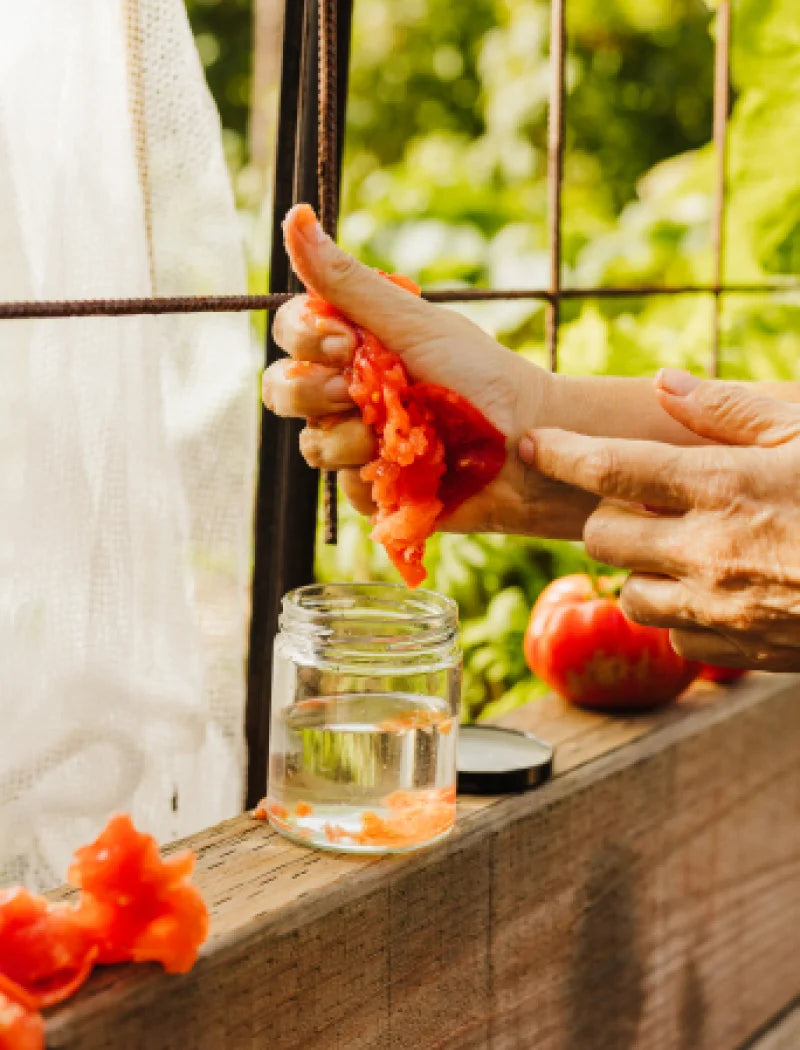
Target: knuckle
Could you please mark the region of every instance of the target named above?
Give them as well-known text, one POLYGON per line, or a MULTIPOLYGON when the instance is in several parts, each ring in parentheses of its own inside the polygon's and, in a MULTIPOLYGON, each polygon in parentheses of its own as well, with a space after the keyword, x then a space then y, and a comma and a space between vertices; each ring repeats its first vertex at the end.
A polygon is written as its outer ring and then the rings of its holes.
POLYGON ((323 466, 323 458, 319 432, 314 428, 306 427, 301 432, 299 439, 300 452, 308 465, 313 468, 319 468, 323 466))
POLYGON ((294 309, 294 304, 295 300, 289 300, 281 306, 277 310, 273 319, 272 328, 272 332, 275 343, 282 349, 286 350, 288 341, 290 337, 291 325, 291 320, 294 309))
POLYGON ((635 622, 646 626, 658 624, 659 616, 651 601, 641 592, 638 581, 635 576, 630 576, 622 587, 619 603, 624 615, 635 622))
POLYGON ((724 383, 716 382, 703 384, 702 399, 703 408, 722 419, 740 411, 742 407, 741 398, 741 392, 736 388, 724 383))
POLYGON ((327 267, 329 279, 332 284, 336 285, 348 283, 359 271, 360 265, 354 257, 344 252, 337 250, 330 259, 327 267))
POLYGON ((275 344, 280 348, 285 350, 285 317, 282 313, 285 309, 287 304, 283 304, 276 313, 272 322, 272 334, 275 344))
POLYGON ((601 511, 590 516, 586 523, 584 530, 584 544, 589 555, 597 561, 613 564, 613 545, 601 511))
POLYGON ((642 602, 641 597, 635 589, 627 584, 623 586, 620 596, 619 604, 622 611, 626 617, 638 623, 647 624, 648 607, 642 602))
POLYGON ((726 602, 732 603, 736 600, 736 592, 749 583, 749 574, 738 556, 733 541, 722 542, 720 538, 712 540, 698 540, 690 557, 695 574, 709 592, 724 595, 726 602))
POLYGON ((618 491, 621 478, 619 461, 616 453, 607 447, 593 448, 584 459, 584 469, 590 484, 598 491, 602 493, 610 493, 618 491))
POLYGON ((710 505, 727 507, 731 504, 738 502, 741 492, 742 484, 741 472, 726 465, 715 464, 705 473, 703 491, 706 500, 710 505))
POLYGON ((741 634, 751 634, 757 629, 760 619, 758 609, 747 599, 742 598, 732 604, 727 623, 732 629, 741 634))
POLYGON ((289 355, 295 357, 315 346, 319 338, 306 313, 307 295, 299 295, 283 304, 275 314, 272 330, 275 344, 289 355))

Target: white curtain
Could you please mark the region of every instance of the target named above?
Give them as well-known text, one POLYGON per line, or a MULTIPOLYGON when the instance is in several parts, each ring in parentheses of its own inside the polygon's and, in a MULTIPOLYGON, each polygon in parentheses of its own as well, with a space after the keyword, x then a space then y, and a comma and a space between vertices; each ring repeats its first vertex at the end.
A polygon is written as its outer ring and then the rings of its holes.
MULTIPOLYGON (((17 880, 39 888, 62 880, 71 850, 97 832, 111 812, 123 809, 162 840, 174 839, 236 812, 241 808, 243 702, 259 359, 246 316, 225 314, 0 322, 0 886, 17 880)), ((242 242, 221 145, 219 120, 204 80, 181 0, 0 0, 0 300, 240 293, 247 287, 242 242)))

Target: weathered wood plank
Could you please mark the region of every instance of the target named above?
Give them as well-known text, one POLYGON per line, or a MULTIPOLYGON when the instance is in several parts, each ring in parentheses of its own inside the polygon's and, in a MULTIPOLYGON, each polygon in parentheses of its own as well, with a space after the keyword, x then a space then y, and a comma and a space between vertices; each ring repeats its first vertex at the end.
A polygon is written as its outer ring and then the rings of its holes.
POLYGON ((747 1044, 743 1050, 798 1050, 800 1046, 800 1005, 772 1025, 764 1033, 747 1044))
POLYGON ((800 680, 757 676, 731 692, 700 690, 674 709, 644 718, 618 720, 572 711, 553 698, 531 706, 512 720, 558 742, 557 778, 534 793, 509 798, 463 800, 456 832, 441 845, 412 857, 360 860, 302 850, 244 817, 196 837, 198 880, 213 910, 213 935, 193 973, 170 979, 148 968, 122 968, 104 973, 48 1020, 48 1047, 68 1050, 201 1050, 217 1048, 288 1050, 479 1050, 734 1050, 800 992, 800 680))

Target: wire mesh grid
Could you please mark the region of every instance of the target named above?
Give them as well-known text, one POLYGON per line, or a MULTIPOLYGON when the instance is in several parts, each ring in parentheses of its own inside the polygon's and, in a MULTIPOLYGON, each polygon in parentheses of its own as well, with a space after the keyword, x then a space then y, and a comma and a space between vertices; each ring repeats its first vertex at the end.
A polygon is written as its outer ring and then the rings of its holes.
MULTIPOLYGON (((0 320, 229 311, 273 311, 300 289, 290 271, 282 247, 280 220, 294 201, 307 200, 317 209, 328 232, 335 234, 338 211, 345 100, 348 76, 352 0, 286 0, 275 164, 269 293, 261 295, 201 296, 0 302, 0 320)), ((558 370, 561 303, 567 300, 703 294, 713 296, 708 372, 719 375, 722 297, 726 294, 768 293, 800 288, 796 281, 725 284, 725 228, 727 193, 727 151, 730 93, 731 0, 719 0, 716 9, 713 115, 714 177, 711 234, 713 260, 711 284, 564 287, 562 283, 562 198, 564 171, 567 32, 565 0, 552 0, 550 26, 550 75, 547 150, 549 277, 547 287, 508 289, 459 288, 422 291, 432 303, 531 299, 545 302, 545 343, 551 369, 558 370)), ((263 414, 261 447, 271 451, 260 456, 257 484, 246 729, 249 758, 247 805, 253 804, 264 791, 268 750, 272 637, 276 630, 282 594, 312 579, 318 491, 317 475, 300 460, 297 441, 298 423, 263 414)), ((325 485, 329 538, 335 535, 335 484, 329 479, 325 485)), ((280 355, 269 333, 264 361, 269 364, 280 355)))

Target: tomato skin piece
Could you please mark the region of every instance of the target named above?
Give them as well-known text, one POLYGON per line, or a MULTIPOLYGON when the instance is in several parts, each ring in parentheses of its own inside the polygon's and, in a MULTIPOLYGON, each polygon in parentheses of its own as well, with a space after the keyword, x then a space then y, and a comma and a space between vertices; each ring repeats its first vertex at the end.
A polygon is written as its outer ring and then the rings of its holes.
POLYGON ((505 436, 469 401, 447 388, 431 383, 414 383, 409 390, 408 399, 430 413, 434 429, 442 442, 445 454, 445 469, 436 495, 442 503, 442 516, 450 515, 463 503, 491 482, 501 470, 505 461, 505 436))
POLYGON ((167 972, 182 973, 190 969, 208 932, 208 912, 200 893, 186 881, 193 868, 194 858, 190 852, 162 859, 155 839, 136 830, 128 815, 117 815, 111 819, 97 840, 77 851, 68 873, 69 881, 82 890, 79 913, 86 927, 95 933, 99 951, 97 962, 104 963, 156 961, 161 963, 167 972))
MULTIPOLYGON (((93 933, 84 926, 75 908, 69 905, 52 903, 20 887, 0 891, 0 975, 23 990, 38 1009, 60 1003, 81 986, 88 977, 98 953, 93 933)), ((0 982, 0 992, 9 990, 0 982)))
POLYGON ((44 1022, 41 1014, 20 1002, 17 998, 7 995, 0 989, 0 1050, 44 1050, 45 1044, 44 1022))
POLYGON ((698 677, 704 680, 720 684, 729 684, 736 681, 747 673, 747 668, 742 668, 724 667, 716 665, 702 664, 698 677))
POLYGON ((682 693, 699 672, 699 665, 680 656, 671 648, 668 630, 637 625, 624 616, 613 589, 613 581, 600 579, 597 590, 589 575, 575 574, 554 581, 544 589, 533 608, 524 640, 524 651, 527 665, 559 694, 579 706, 604 710, 647 709, 665 705, 682 693))

